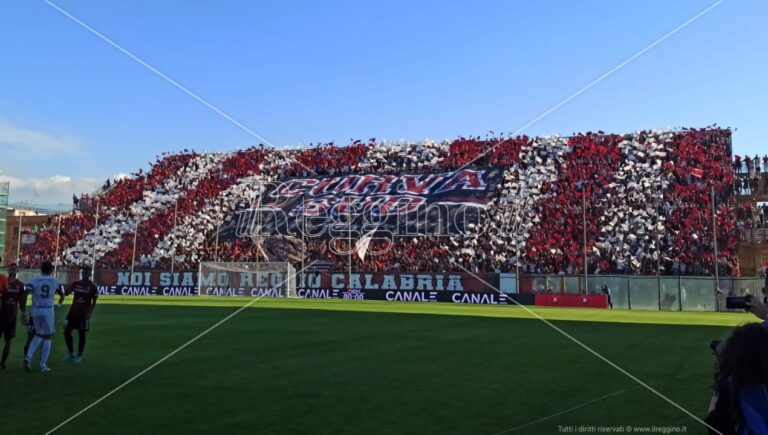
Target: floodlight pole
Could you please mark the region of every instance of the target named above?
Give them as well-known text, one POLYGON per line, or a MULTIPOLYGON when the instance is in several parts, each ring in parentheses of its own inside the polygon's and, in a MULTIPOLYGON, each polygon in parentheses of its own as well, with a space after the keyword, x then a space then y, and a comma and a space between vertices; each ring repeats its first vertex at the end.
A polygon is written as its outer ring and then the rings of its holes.
POLYGON ((352 256, 351 233, 351 227, 352 219, 351 208, 351 204, 348 204, 347 212, 348 216, 348 272, 347 289, 351 291, 351 285, 352 263, 352 256))
POLYGON ((214 258, 217 263, 219 260, 219 235, 221 228, 223 218, 224 214, 223 209, 223 202, 224 202, 222 198, 220 198, 219 205, 219 218, 217 222, 217 227, 215 237, 215 243, 214 258))
POLYGON ((588 292, 588 275, 587 252, 587 238, 586 215, 586 186, 585 182, 582 186, 582 209, 583 231, 583 248, 584 270, 584 276, 585 280, 584 293, 587 294, 588 292))
POLYGON ((219 260, 219 235, 221 228, 221 220, 218 221, 215 237, 215 250, 214 254, 215 260, 217 263, 219 260))
POLYGON ((96 253, 96 248, 97 242, 96 235, 98 231, 99 214, 100 206, 100 198, 97 198, 96 210, 95 217, 94 236, 94 240, 92 252, 92 263, 91 274, 92 278, 95 277, 96 253))
POLYGON ((303 287, 307 287, 306 279, 305 266, 306 247, 305 244, 306 220, 306 192, 302 197, 302 216, 301 239, 302 254, 301 257, 301 266, 300 281, 303 285, 303 287))
POLYGON ((262 229, 263 220, 261 210, 263 203, 263 197, 267 190, 266 186, 273 185, 277 188, 278 186, 277 182, 267 181, 260 181, 261 190, 259 193, 256 212, 257 214, 257 232, 255 237, 250 237, 256 242, 256 266, 257 284, 259 279, 260 267, 260 255, 263 251, 265 259, 268 263, 270 261, 261 245, 259 244, 260 236, 262 229))
POLYGON ((513 225, 514 231, 515 245, 516 259, 515 263, 516 289, 516 293, 520 294, 520 283, 519 266, 521 255, 520 257, 519 244, 519 226, 521 223, 519 214, 520 210, 520 204, 515 209, 515 225, 513 225))
POLYGON ((661 290, 661 259, 662 251, 660 237, 661 235, 658 226, 660 222, 661 215, 660 204, 663 198, 663 184, 661 184, 660 188, 657 192, 658 196, 656 206, 657 219, 655 231, 656 231, 657 257, 657 285, 659 297, 659 306, 661 303, 661 298, 660 300, 661 290))
POLYGON ((197 287, 198 295, 198 296, 201 295, 201 290, 202 290, 201 286, 202 276, 202 263, 203 263, 202 259, 200 260, 198 264, 197 287))
POLYGON ((133 278, 135 267, 136 248, 137 244, 138 235, 139 227, 140 223, 138 221, 136 227, 134 234, 133 241, 132 253, 131 270, 130 281, 130 285, 133 285, 133 278))
POLYGON ((19 214, 19 224, 17 242, 17 263, 21 264, 21 257, 20 255, 22 230, 23 218, 23 212, 22 210, 19 214))
MULTIPOLYGON (((714 259, 713 260, 714 265, 715 287, 715 292, 716 304, 719 305, 719 298, 718 294, 719 288, 719 267, 718 256, 717 233, 717 221, 716 202, 715 189, 713 184, 711 187, 712 209, 712 220, 713 242, 714 259)), ((719 309, 719 306, 716 306, 716 309, 719 309)))
MULTIPOLYGON (((175 266, 175 262, 176 244, 175 238, 174 237, 171 253, 172 260, 171 265, 171 275, 173 275, 175 266)), ((178 196, 175 201, 174 214, 174 234, 176 234, 177 224, 178 201, 178 196)), ((135 240, 137 238, 134 238, 134 242, 135 240)), ((138 230, 138 223, 137 228, 138 230)))
POLYGON ((54 262, 54 276, 57 276, 58 265, 60 256, 59 253, 60 242, 61 222, 62 217, 61 214, 61 203, 59 203, 59 210, 57 226, 57 233, 56 237, 55 248, 56 258, 54 262))
POLYGON ((257 213, 257 234, 255 240, 257 245, 256 248, 256 268, 257 286, 259 281, 260 261, 260 253, 262 252, 262 248, 259 244, 259 237, 262 230, 261 226, 262 224, 261 209, 263 196, 267 189, 264 187, 264 183, 262 183, 262 188, 259 194, 256 213, 257 213))

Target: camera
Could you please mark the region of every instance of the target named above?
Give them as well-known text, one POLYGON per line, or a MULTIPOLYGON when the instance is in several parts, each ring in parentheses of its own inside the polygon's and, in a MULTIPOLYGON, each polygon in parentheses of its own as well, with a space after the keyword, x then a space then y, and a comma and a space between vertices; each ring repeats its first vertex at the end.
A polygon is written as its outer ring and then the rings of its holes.
POLYGON ((730 296, 726 297, 726 309, 742 309, 748 311, 749 307, 748 303, 752 300, 752 295, 748 295, 744 296, 730 296))
MULTIPOLYGON (((748 294, 744 296, 726 296, 726 309, 739 309, 747 311, 751 310, 750 309, 750 303, 753 297, 753 296, 748 294)), ((709 347, 715 355, 718 355, 724 346, 725 342, 721 340, 712 340, 709 345, 709 347)))

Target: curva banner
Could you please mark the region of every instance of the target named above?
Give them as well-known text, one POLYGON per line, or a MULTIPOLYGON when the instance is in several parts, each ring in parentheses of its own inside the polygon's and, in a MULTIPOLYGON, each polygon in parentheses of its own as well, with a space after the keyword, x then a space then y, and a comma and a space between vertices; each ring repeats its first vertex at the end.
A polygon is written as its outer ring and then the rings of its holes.
POLYGON ((222 240, 262 235, 296 237, 302 234, 308 238, 335 239, 358 238, 373 231, 378 237, 463 234, 471 225, 479 223, 501 180, 499 168, 483 168, 441 173, 382 175, 350 175, 322 178, 299 178, 286 181, 267 190, 263 203, 240 209, 233 216, 229 216, 219 232, 222 240))

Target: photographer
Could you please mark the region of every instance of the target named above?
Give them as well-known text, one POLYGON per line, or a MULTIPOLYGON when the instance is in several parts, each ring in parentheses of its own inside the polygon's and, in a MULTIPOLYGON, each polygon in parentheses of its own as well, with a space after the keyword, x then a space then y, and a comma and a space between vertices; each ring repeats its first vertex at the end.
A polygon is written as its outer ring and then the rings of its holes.
POLYGON ((610 309, 613 309, 612 296, 611 290, 610 289, 607 285, 603 285, 601 289, 602 293, 607 296, 607 298, 608 304, 610 309))
MULTIPOLYGON (((718 362, 715 378, 715 389, 706 422, 723 434, 768 434, 768 326, 762 323, 751 323, 735 328, 726 342, 718 348, 718 362)), ((760 306, 765 310, 765 305, 757 301, 760 306)))
MULTIPOLYGON (((753 297, 748 297, 746 304, 748 307, 748 311, 752 312, 755 316, 764 321, 764 324, 768 325, 768 304, 764 303, 765 296, 763 300, 753 297)), ((765 287, 763 291, 764 296, 765 294, 765 287)))

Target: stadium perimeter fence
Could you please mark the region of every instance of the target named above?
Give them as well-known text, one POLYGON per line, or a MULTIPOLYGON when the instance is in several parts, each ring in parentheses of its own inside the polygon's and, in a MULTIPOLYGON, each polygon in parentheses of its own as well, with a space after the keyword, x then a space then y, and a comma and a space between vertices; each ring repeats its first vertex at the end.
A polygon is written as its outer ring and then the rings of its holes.
MULTIPOLYGON (((585 286, 585 276, 533 274, 521 274, 519 280, 512 273, 484 273, 482 278, 488 282, 506 282, 498 288, 509 293, 549 293, 582 294, 586 287, 588 294, 601 294, 604 285, 610 289, 614 309, 666 311, 725 311, 725 297, 730 296, 742 296, 750 294, 762 297, 761 290, 767 285, 766 277, 721 277, 717 282, 713 276, 660 276, 616 275, 589 275, 585 286), (517 285, 518 281, 520 288, 518 292, 517 285)), ((197 271, 176 271, 177 281, 167 284, 179 288, 197 289, 197 271), (184 282, 180 277, 185 274, 194 274, 195 283, 184 282)), ((108 285, 117 287, 121 284, 112 282, 106 283, 101 277, 113 277, 126 271, 119 270, 95 269, 94 282, 101 288, 108 285)), ((62 284, 79 280, 79 269, 58 268, 56 276, 62 284)), ((19 279, 26 282, 39 274, 39 269, 21 269, 18 273, 19 279)), ((164 270, 136 270, 139 274, 169 272, 164 270)), ((6 268, 0 268, 0 273, 7 274, 6 268)), ((496 288, 489 288, 488 292, 495 292, 496 288)))
MULTIPOLYGON (((725 298, 729 296, 758 295, 762 297, 761 290, 767 283, 764 277, 722 277, 716 282, 715 277, 703 276, 660 276, 614 275, 589 275, 588 280, 588 293, 596 294, 601 293, 604 285, 610 289, 614 308, 623 309, 671 311, 725 311, 725 298)), ((564 293, 579 293, 585 286, 585 276, 539 275, 521 275, 521 291, 564 293), (530 285, 525 281, 530 279, 530 285)))

